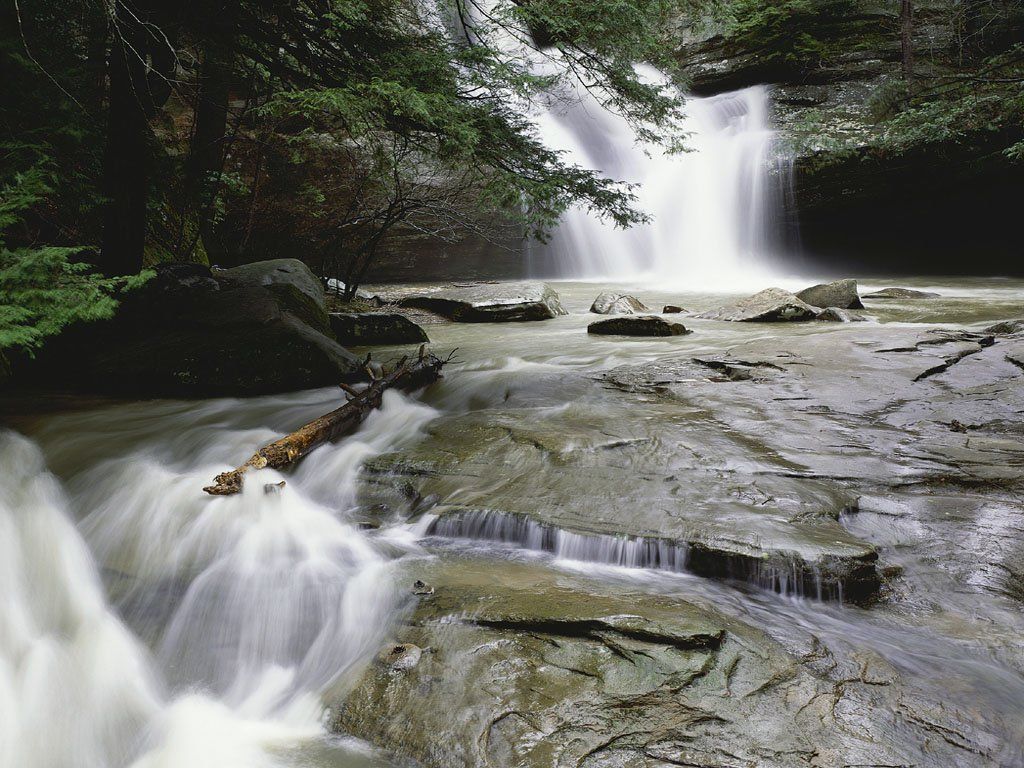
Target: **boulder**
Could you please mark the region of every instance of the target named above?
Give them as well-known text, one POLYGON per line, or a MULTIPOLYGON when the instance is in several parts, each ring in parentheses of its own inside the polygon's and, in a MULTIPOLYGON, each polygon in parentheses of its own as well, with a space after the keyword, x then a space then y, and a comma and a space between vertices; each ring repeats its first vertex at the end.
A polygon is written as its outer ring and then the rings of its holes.
POLYGON ((53 382, 61 387, 132 396, 244 396, 329 385, 362 377, 360 361, 333 340, 318 281, 300 261, 281 260, 212 272, 204 265, 186 264, 159 266, 154 280, 126 296, 112 320, 74 326, 48 344, 23 373, 41 387, 53 382))
POLYGON ((485 283, 420 287, 392 289, 381 294, 380 298, 405 307, 427 310, 457 322, 503 322, 544 320, 567 314, 561 304, 557 293, 546 283, 529 281, 510 283, 485 283))
POLYGON ((851 312, 846 309, 837 307, 827 307, 820 312, 816 319, 820 321, 840 322, 844 323, 853 322, 861 322, 867 319, 858 313, 851 312))
POLYGON ((817 308, 811 306, 793 294, 778 288, 768 288, 750 297, 740 300, 736 304, 727 306, 701 314, 699 318, 739 322, 807 321, 815 319, 819 313, 817 308))
POLYGON ((665 305, 662 311, 664 315, 665 314, 677 314, 686 312, 687 310, 679 306, 675 305, 665 305))
POLYGON ((655 337, 662 337, 683 335, 692 332, 679 323, 670 322, 660 317, 652 315, 643 315, 639 316, 627 316, 611 318, 590 324, 587 329, 589 334, 606 335, 617 335, 655 337))
POLYGON ((858 294, 857 281, 853 279, 845 279, 828 283, 815 285, 798 292, 796 296, 809 305, 820 308, 862 309, 863 305, 858 294))
POLYGON ((331 313, 329 316, 331 328, 340 343, 349 346, 395 345, 406 344, 418 344, 430 341, 422 327, 400 314, 372 313, 331 313))
POLYGON ((590 313, 603 314, 618 314, 629 315, 649 311, 647 307, 635 297, 630 295, 606 292, 600 294, 593 303, 590 309, 590 313))
POLYGON ((1010 335, 1024 332, 1024 318, 1020 318, 998 322, 984 329, 984 333, 998 335, 1010 335))
POLYGON ((304 263, 296 259, 275 259, 247 264, 224 270, 218 270, 212 274, 217 280, 247 287, 263 287, 273 294, 282 308, 308 325, 327 334, 330 326, 327 316, 324 288, 321 283, 304 263))
POLYGON ((940 294, 899 287, 887 288, 864 295, 863 298, 874 299, 921 299, 940 298, 940 294))

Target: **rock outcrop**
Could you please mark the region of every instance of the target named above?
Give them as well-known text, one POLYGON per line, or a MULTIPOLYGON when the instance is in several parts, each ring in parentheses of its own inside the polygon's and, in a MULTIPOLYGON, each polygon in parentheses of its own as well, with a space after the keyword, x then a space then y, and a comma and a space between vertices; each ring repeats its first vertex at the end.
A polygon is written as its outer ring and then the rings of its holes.
POLYGON ((406 307, 430 311, 456 322, 504 322, 545 320, 567 314, 553 288, 545 282, 513 282, 435 285, 431 286, 405 286, 389 288, 379 294, 384 301, 406 307))
POLYGON ((768 288, 754 295, 727 306, 697 315, 703 319, 743 322, 805 321, 815 319, 819 313, 817 309, 804 302, 795 295, 778 288, 768 288))
MULTIPOLYGON (((904 146, 891 141, 890 119, 904 113, 899 4, 857 0, 821 0, 812 3, 776 2, 764 13, 745 12, 731 18, 699 11, 683 23, 678 57, 692 93, 706 96, 771 83, 773 120, 784 144, 796 149, 793 217, 807 252, 831 266, 838 263, 870 273, 891 274, 894 265, 908 273, 962 274, 964 253, 971 252, 974 273, 1006 273, 1007 264, 1019 274, 1015 204, 1024 176, 1024 165, 1007 161, 1001 150, 1024 137, 1022 126, 991 121, 959 121, 949 130, 922 131, 904 146)), ((1022 15, 1006 6, 975 4, 967 14, 957 0, 915 3, 910 39, 918 71, 932 83, 985 81, 991 55, 1020 41, 1022 15)))
POLYGON ((663 337, 684 335, 691 332, 683 324, 668 321, 658 316, 650 315, 633 315, 606 319, 589 324, 587 330, 589 334, 600 335, 616 335, 654 337, 663 337))
POLYGON ((865 294, 863 298, 872 299, 923 299, 940 298, 940 294, 899 287, 891 287, 865 294))
POLYGON ((590 313, 603 314, 616 314, 628 315, 651 311, 635 297, 630 295, 606 292, 600 294, 595 300, 590 309, 590 313))
POLYGON ((332 330, 339 343, 348 346, 364 346, 414 344, 430 342, 424 329, 403 315, 392 313, 371 313, 331 313, 329 317, 332 330))
MULTIPOLYGON (((789 376, 775 363, 754 361, 730 363, 703 360, 679 368, 642 367, 611 370, 604 381, 616 390, 617 408, 602 407, 580 411, 570 423, 528 425, 509 407, 449 417, 429 426, 427 438, 408 450, 371 459, 362 478, 361 501, 369 507, 402 508, 412 499, 431 499, 430 512, 438 517, 429 529, 436 536, 506 542, 575 559, 615 565, 690 572, 709 577, 750 582, 775 591, 824 598, 869 599, 879 588, 875 548, 846 532, 834 519, 849 501, 827 483, 787 478, 766 467, 748 474, 707 472, 707 466, 749 465, 750 435, 736 439, 704 435, 694 443, 688 434, 693 425, 679 419, 679 402, 663 396, 664 383, 680 380, 687 388, 728 386, 727 402, 741 396, 734 386, 761 387, 789 376), (685 458, 675 453, 650 451, 656 426, 658 443, 685 446, 685 458), (496 466, 514 468, 495 485, 490 482, 496 466), (747 498, 739 489, 753 482, 759 488, 755 498, 747 498), (732 385, 717 383, 731 370, 741 368, 732 385), (635 408, 642 407, 647 418, 638 421, 635 408)), ((562 388, 592 388, 592 381, 562 383, 562 388)), ((740 423, 722 431, 731 435, 740 423)))
POLYGON ((898 670, 873 652, 837 659, 812 643, 800 659, 758 630, 707 607, 554 571, 538 565, 505 563, 498 573, 489 562, 434 560, 416 568, 438 586, 434 594, 424 599, 346 697, 331 708, 333 729, 360 737, 427 768, 476 768, 480 766, 623 768, 659 768, 663 766, 759 766, 919 765, 928 768, 966 764, 985 748, 988 735, 936 710, 928 700, 902 684, 898 670), (932 728, 956 733, 958 738, 934 739, 932 728), (816 667, 816 652, 825 657, 816 667))
POLYGON ((1008 320, 993 324, 985 329, 985 333, 997 335, 1010 335, 1024 333, 1024 318, 1008 320))
POLYGON ((203 265, 181 264, 158 267, 154 280, 126 296, 114 319, 75 327, 51 341, 24 371, 26 378, 36 383, 97 392, 143 396, 241 396, 322 386, 362 377, 360 361, 338 344, 331 334, 322 290, 318 281, 301 261, 278 260, 213 272, 203 265))
POLYGON ((853 279, 845 279, 828 283, 815 285, 798 292, 796 296, 809 305, 823 309, 831 307, 843 309, 864 309, 858 293, 857 281, 853 279))

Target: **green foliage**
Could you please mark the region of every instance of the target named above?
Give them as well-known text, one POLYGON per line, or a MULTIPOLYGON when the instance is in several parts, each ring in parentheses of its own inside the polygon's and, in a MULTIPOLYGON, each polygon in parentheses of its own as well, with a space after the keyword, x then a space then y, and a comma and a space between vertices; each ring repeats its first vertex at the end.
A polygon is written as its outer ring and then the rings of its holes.
POLYGON ((902 108, 894 103, 895 112, 883 123, 882 144, 901 152, 917 146, 940 143, 958 144, 980 142, 1005 143, 1004 154, 1008 159, 1021 159, 1020 143, 1024 130, 1024 45, 1018 45, 1005 52, 983 61, 977 72, 952 75, 940 78, 932 85, 906 93, 902 108))
MULTIPOLYGON (((501 209, 524 222, 529 233, 542 239, 569 205, 582 203, 625 227, 642 220, 629 190, 591 170, 574 166, 542 144, 527 114, 540 98, 578 98, 572 87, 578 77, 598 99, 630 121, 645 138, 672 139, 679 112, 679 95, 642 79, 633 67, 638 60, 673 67, 672 47, 663 30, 679 0, 644 0, 628 3, 611 0, 505 2, 484 8, 457 0, 453 24, 441 21, 451 8, 446 4, 416 10, 400 0, 382 0, 372 3, 332 3, 335 13, 317 42, 328 51, 335 50, 337 67, 288 61, 296 85, 314 76, 311 86, 279 89, 260 114, 308 126, 306 140, 292 141, 300 163, 311 153, 323 152, 325 132, 345 146, 371 186, 379 187, 384 198, 407 177, 431 165, 433 174, 456 177, 473 186, 481 210, 501 209), (539 73, 528 55, 542 29, 549 67, 539 73), (355 37, 370 54, 352 68, 345 51, 355 37), (400 143, 399 164, 393 149, 400 143)), ((324 196, 306 192, 303 201, 323 202, 324 196)))
POLYGON ((0 350, 15 348, 30 352, 40 347, 47 337, 54 335, 70 324, 110 318, 118 306, 116 294, 134 288, 146 281, 153 273, 144 273, 128 278, 107 279, 92 272, 90 265, 75 260, 81 249, 56 247, 9 250, 0 243, 0 350))
POLYGON ((55 335, 71 323, 110 318, 117 308, 117 293, 136 287, 149 279, 151 272, 131 277, 108 279, 94 273, 90 265, 77 259, 85 249, 78 247, 44 246, 7 248, 3 232, 24 224, 24 215, 42 202, 52 193, 50 182, 54 173, 42 162, 14 176, 12 181, 0 188, 0 350, 15 349, 31 352, 39 347, 47 337, 55 335))
POLYGON ((830 37, 829 30, 834 20, 854 14, 857 9, 853 0, 782 0, 778 2, 765 2, 761 0, 719 0, 714 14, 722 24, 724 33, 743 49, 758 52, 761 63, 807 68, 817 65, 831 53, 835 43, 830 37))

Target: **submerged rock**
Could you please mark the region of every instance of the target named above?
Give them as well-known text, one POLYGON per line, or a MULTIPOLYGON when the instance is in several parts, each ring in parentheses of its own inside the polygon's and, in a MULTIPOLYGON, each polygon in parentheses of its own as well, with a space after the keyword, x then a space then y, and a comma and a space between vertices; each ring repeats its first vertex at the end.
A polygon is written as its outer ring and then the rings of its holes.
POLYGON ((25 372, 26 377, 44 386, 51 380, 62 386, 97 392, 146 396, 242 396, 323 386, 362 376, 360 361, 331 338, 322 289, 306 266, 295 260, 279 260, 214 272, 199 264, 158 266, 156 279, 125 297, 114 319, 75 327, 49 343, 25 372))
POLYGON ((385 291, 380 297, 403 306, 430 311, 457 322, 503 322, 544 320, 567 314, 560 302, 558 295, 548 284, 540 282, 516 282, 512 283, 487 283, 401 288, 385 291))
POLYGON ((862 322, 867 319, 860 314, 837 307, 827 307, 820 312, 816 319, 820 321, 837 322, 847 323, 852 322, 862 322))
POLYGON ((863 298, 872 299, 920 299, 941 298, 940 294, 899 287, 891 287, 867 294, 864 294, 863 298))
POLYGON ((404 671, 412 669, 419 663, 422 656, 422 648, 410 643, 403 643, 386 646, 378 655, 378 661, 390 669, 397 671, 404 671))
POLYGON ((662 312, 664 314, 677 314, 686 312, 687 310, 679 306, 675 305, 664 305, 662 312))
POLYGON ((862 309, 863 305, 858 294, 857 281, 853 279, 845 279, 828 283, 815 285, 798 292, 795 296, 810 305, 819 308, 862 309))
POLYGON ((740 300, 736 304, 727 306, 698 315, 699 318, 706 319, 742 322, 805 321, 815 319, 819 311, 800 299, 795 295, 778 288, 768 288, 750 297, 740 300))
POLYGON ((414 344, 429 342, 428 336, 422 327, 400 314, 372 313, 331 313, 329 317, 332 330, 340 343, 351 346, 414 344))
POLYGON ((650 311, 647 307, 635 297, 630 295, 606 292, 600 294, 593 303, 590 309, 590 313, 603 314, 621 314, 628 315, 650 311))
POLYGON ((682 335, 692 333, 684 325, 668 321, 660 317, 652 315, 643 315, 639 316, 627 316, 606 319, 589 324, 587 330, 589 334, 604 335, 619 335, 653 337, 664 337, 682 335))

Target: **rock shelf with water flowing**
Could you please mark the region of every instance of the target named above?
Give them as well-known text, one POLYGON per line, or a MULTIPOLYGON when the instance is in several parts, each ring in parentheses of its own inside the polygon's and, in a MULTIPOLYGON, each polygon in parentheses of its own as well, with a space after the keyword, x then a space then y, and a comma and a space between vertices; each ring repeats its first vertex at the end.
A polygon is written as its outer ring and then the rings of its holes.
POLYGON ((337 387, 249 399, 88 404, 58 414, 22 417, 23 436, 0 437, 0 515, 5 622, 0 630, 0 705, 3 766, 116 768, 243 767, 381 768, 415 760, 427 768, 494 764, 552 768, 571 760, 596 768, 680 762, 771 766, 869 764, 985 768, 1020 763, 1024 734, 1019 573, 1024 573, 1018 500, 1024 457, 1017 416, 1024 409, 1017 308, 1024 288, 932 286, 941 298, 864 299, 874 323, 735 323, 698 317, 736 296, 636 289, 645 306, 686 305, 689 335, 652 339, 588 335, 593 297, 613 286, 557 284, 560 314, 538 323, 433 323, 434 345, 461 350, 447 376, 414 398, 391 390, 354 434, 312 451, 287 472, 255 471, 236 496, 209 497, 199 490, 208 479, 338 403, 337 387))

